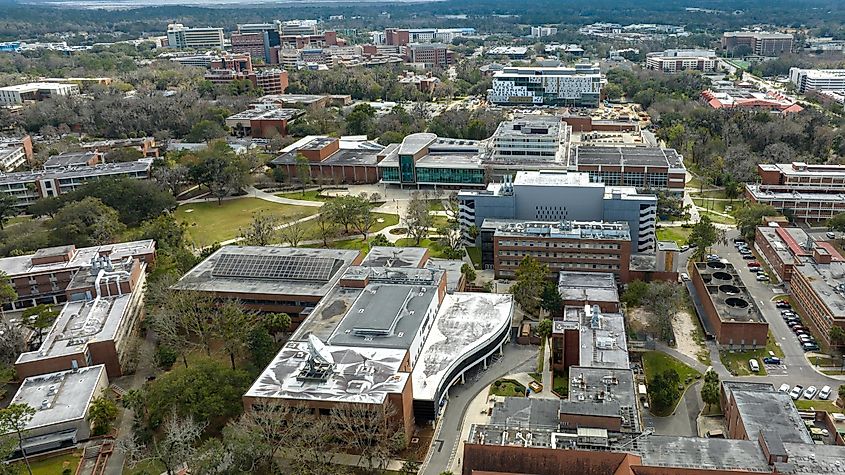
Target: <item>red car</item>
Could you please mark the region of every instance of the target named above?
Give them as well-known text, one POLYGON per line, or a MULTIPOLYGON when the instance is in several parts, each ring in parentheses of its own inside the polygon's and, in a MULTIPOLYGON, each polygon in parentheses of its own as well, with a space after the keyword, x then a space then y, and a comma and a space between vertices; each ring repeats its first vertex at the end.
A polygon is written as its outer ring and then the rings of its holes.
POLYGON ((753 262, 748 262, 747 266, 750 268, 757 268, 761 267, 761 265, 760 263, 756 261, 751 261, 753 262))

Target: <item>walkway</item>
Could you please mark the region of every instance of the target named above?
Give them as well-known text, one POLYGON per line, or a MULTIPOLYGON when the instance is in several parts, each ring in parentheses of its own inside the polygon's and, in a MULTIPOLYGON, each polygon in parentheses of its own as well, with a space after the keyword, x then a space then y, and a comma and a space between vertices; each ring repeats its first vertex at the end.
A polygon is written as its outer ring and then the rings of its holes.
POLYGON ((670 347, 664 343, 656 340, 655 345, 655 349, 679 360, 685 364, 702 373, 706 372, 709 368, 698 360, 687 355, 675 349, 670 347))
POLYGON ((250 186, 244 190, 248 193, 248 196, 260 199, 266 201, 281 204, 302 206, 319 207, 323 206, 324 202, 316 201, 302 200, 286 198, 271 194, 250 186))
MULTIPOLYGON (((314 219, 321 215, 317 212, 316 214, 307 216, 294 221, 289 222, 273 227, 276 231, 284 229, 288 227, 314 219)), ((227 240, 218 243, 222 246, 225 245, 234 244, 243 240, 243 237, 239 237, 227 240)), ((311 243, 311 241, 306 242, 304 241, 299 244, 304 244, 311 243)), ((317 243, 323 242, 320 240, 313 241, 317 243)))

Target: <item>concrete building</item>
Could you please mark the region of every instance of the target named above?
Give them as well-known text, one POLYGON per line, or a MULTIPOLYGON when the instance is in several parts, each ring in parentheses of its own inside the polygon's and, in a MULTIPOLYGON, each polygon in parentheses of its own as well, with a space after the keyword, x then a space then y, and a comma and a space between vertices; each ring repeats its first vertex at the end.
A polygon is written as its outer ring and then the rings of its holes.
POLYGON ((795 85, 797 91, 803 94, 812 91, 826 91, 845 90, 845 69, 827 69, 823 70, 809 69, 805 69, 794 67, 789 70, 789 76, 791 83, 795 85))
POLYGON ((779 391, 770 383, 737 382, 725 381, 721 388, 721 402, 727 425, 727 437, 731 439, 755 440, 763 434, 764 439, 778 440, 782 443, 815 444, 791 398, 788 394, 779 391))
POLYGON ((412 43, 444 43, 449 44, 456 38, 460 37, 471 36, 475 34, 475 28, 452 28, 444 29, 432 28, 406 29, 388 28, 381 32, 374 32, 373 37, 373 43, 378 44, 405 46, 412 43))
POLYGON ((392 144, 385 149, 383 159, 377 163, 382 183, 404 186, 409 185, 413 186, 426 185, 459 187, 467 185, 482 186, 484 182, 484 170, 481 157, 481 146, 478 141, 470 140, 441 138, 431 133, 415 133, 405 137, 401 144, 392 144))
POLYGON ((71 168, 86 167, 92 167, 103 163, 104 154, 95 150, 96 151, 74 152, 67 152, 51 156, 45 161, 43 166, 45 170, 59 170, 71 168))
POLYGON ((494 269, 496 278, 513 279, 517 268, 524 258, 532 257, 549 266, 549 270, 556 276, 559 271, 577 271, 613 273, 623 282, 628 282, 628 265, 631 254, 631 238, 627 223, 587 222, 574 221, 528 222, 505 220, 485 219, 480 229, 482 256, 482 266, 494 269))
POLYGON ((512 59, 527 59, 529 50, 527 46, 496 46, 486 51, 485 55, 492 56, 503 56, 512 59))
POLYGON ((569 159, 569 136, 571 128, 555 116, 539 116, 527 115, 510 120, 501 122, 490 139, 491 160, 504 162, 517 163, 526 161, 533 162, 556 162, 564 165, 569 159))
POLYGON ((279 21, 272 23, 250 24, 239 24, 237 32, 232 33, 230 39, 232 51, 236 53, 249 53, 252 58, 262 58, 266 64, 274 64, 278 63, 278 56, 273 53, 275 48, 279 48, 281 43, 280 36, 280 31, 281 25, 279 21))
POLYGON ((32 141, 30 135, 25 135, 22 137, 0 137, 0 171, 5 172, 11 172, 26 163, 32 162, 34 155, 32 141))
POLYGON ((656 196, 640 194, 632 187, 608 187, 603 184, 590 181, 588 174, 545 171, 526 171, 517 173, 512 183, 509 179, 502 183, 492 183, 483 191, 462 191, 457 195, 460 202, 459 221, 465 233, 472 225, 480 229, 486 219, 497 219, 549 221, 589 221, 624 222, 628 224, 633 253, 653 252, 656 248, 655 226, 656 226, 656 196))
POLYGON ((762 348, 766 346, 768 335, 768 324, 754 300, 748 292, 735 268, 730 263, 716 262, 697 262, 693 264, 691 278, 700 304, 699 313, 704 312, 700 316, 708 333, 713 334, 717 342, 721 347, 740 350, 762 348))
POLYGON ((454 63, 454 59, 453 52, 449 50, 447 45, 439 43, 413 43, 406 46, 407 62, 415 64, 421 64, 425 67, 431 67, 446 68, 454 63))
POLYGON ((70 84, 50 82, 34 82, 19 85, 0 87, 0 106, 6 106, 8 107, 21 105, 26 102, 30 102, 41 101, 53 97, 77 95, 80 91, 78 84, 70 84))
POLYGON ((769 91, 765 92, 736 87, 720 87, 712 89, 707 89, 701 93, 702 101, 714 109, 732 109, 736 108, 757 111, 765 111, 775 113, 796 113, 802 111, 803 107, 790 97, 776 91, 769 91))
POLYGON ((823 222, 840 213, 845 211, 845 166, 838 165, 810 164, 802 162, 795 162, 787 164, 758 164, 759 183, 746 185, 745 195, 751 202, 771 205, 781 212, 790 214, 797 222, 819 223, 823 222))
POLYGON ((550 27, 538 26, 536 27, 531 27, 531 37, 538 38, 549 36, 555 36, 558 32, 558 27, 550 27))
POLYGON ((831 245, 824 246, 817 242, 809 256, 799 258, 802 264, 794 266, 789 285, 791 300, 804 317, 803 322, 814 330, 816 336, 827 344, 831 344, 829 333, 832 326, 838 326, 845 329, 845 286, 842 282, 845 277, 845 260, 831 245))
POLYGON ((618 313, 620 308, 619 299, 618 285, 613 274, 609 273, 574 271, 560 271, 558 278, 558 288, 564 307, 578 307, 598 305, 600 312, 618 313))
POLYGON ((4 310, 18 310, 41 304, 59 304, 70 300, 66 292, 77 273, 91 268, 96 258, 106 256, 115 264, 130 259, 137 260, 151 268, 155 265, 155 241, 145 240, 90 247, 78 249, 72 245, 40 249, 33 254, 0 258, 0 270, 7 275, 18 296, 18 300, 3 305, 4 310))
POLYGON ((267 69, 254 72, 242 73, 229 69, 211 69, 205 74, 204 79, 215 84, 228 84, 234 81, 240 81, 247 80, 251 82, 253 86, 259 89, 266 94, 283 94, 287 88, 288 84, 288 75, 287 71, 278 69, 267 69))
POLYGON ((646 54, 646 68, 667 73, 675 73, 687 70, 693 70, 708 73, 712 73, 716 71, 718 67, 718 59, 714 51, 710 50, 685 50, 674 49, 660 52, 654 52, 646 54))
MULTIPOLYGON (((10 404, 25 404, 36 410, 35 414, 25 427, 23 443, 23 451, 29 456, 44 452, 75 447, 77 443, 87 440, 91 435, 91 424, 88 418, 90 406, 93 400, 103 395, 108 388, 109 382, 104 365, 96 365, 82 368, 29 377, 23 380, 18 390, 12 399, 10 404)), ((15 450, 12 457, 21 457, 20 450, 15 450)))
POLYGON ((589 64, 577 64, 573 67, 505 67, 503 71, 494 73, 492 87, 488 92, 488 102, 498 105, 552 105, 590 107, 597 107, 601 96, 601 90, 606 81, 597 65, 589 64))
POLYGON ((111 177, 125 177, 139 179, 149 179, 152 163, 152 159, 143 159, 138 161, 103 164, 92 166, 78 166, 35 171, 16 172, 0 175, 0 193, 6 193, 18 199, 16 207, 25 208, 41 197, 54 197, 74 190, 90 180, 111 177))
POLYGON ((721 45, 724 50, 732 50, 739 46, 748 46, 753 54, 759 56, 773 57, 792 52, 794 39, 792 34, 772 32, 735 31, 722 33, 721 45))
POLYGON ((166 33, 169 47, 183 49, 203 49, 214 48, 223 49, 225 45, 223 29, 211 27, 197 28, 187 27, 179 23, 168 24, 166 33))
POLYGON ((318 25, 317 20, 310 19, 304 20, 298 20, 294 19, 281 22, 280 26, 280 30, 283 35, 312 35, 317 34, 317 29, 318 25))
POLYGON ((601 182, 607 186, 619 186, 632 187, 644 192, 655 190, 669 191, 678 194, 683 194, 686 172, 682 157, 676 150, 653 147, 633 147, 575 146, 569 157, 568 170, 589 174, 591 181, 601 182))
POLYGON ((288 125, 295 119, 305 113, 300 109, 274 108, 253 108, 233 115, 226 118, 225 123, 232 131, 233 135, 242 136, 247 135, 254 138, 263 138, 284 137, 288 135, 288 125))

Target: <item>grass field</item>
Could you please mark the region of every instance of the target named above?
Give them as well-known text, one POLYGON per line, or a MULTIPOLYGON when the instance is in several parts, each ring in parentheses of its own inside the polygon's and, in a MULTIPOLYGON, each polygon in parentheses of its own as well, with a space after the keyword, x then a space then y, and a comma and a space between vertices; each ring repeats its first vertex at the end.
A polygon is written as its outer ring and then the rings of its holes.
POLYGON ((715 212, 731 214, 744 205, 744 201, 740 200, 727 201, 711 199, 701 198, 694 196, 693 201, 696 205, 715 212))
POLYGON ((123 475, 157 475, 165 471, 164 466, 158 462, 149 461, 145 461, 137 464, 134 468, 124 467, 123 475))
POLYGON ((430 251, 431 257, 438 258, 447 258, 442 247, 437 240, 423 239, 420 241, 419 245, 415 244, 415 240, 412 238, 403 238, 396 241, 395 245, 398 247, 427 247, 430 251))
POLYGON ((196 246, 203 247, 237 237, 239 230, 247 225, 253 219, 253 215, 259 211, 274 215, 284 222, 310 215, 315 214, 319 208, 277 204, 255 198, 246 197, 232 200, 224 200, 220 206, 216 202, 195 203, 181 206, 174 212, 177 220, 188 224, 188 232, 196 246))
POLYGON ((299 200, 314 201, 322 201, 324 202, 329 200, 332 198, 325 196, 319 196, 322 192, 319 190, 308 190, 304 194, 300 191, 291 192, 277 193, 275 195, 283 198, 299 200))
POLYGON ((467 247, 466 250, 469 257, 473 264, 476 269, 480 269, 482 264, 481 261, 481 252, 480 248, 476 247, 467 247))
POLYGON ((735 220, 731 216, 730 218, 710 212, 708 212, 705 210, 699 210, 699 214, 702 216, 706 215, 710 218, 711 222, 716 223, 722 224, 735 225, 735 220))
POLYGON ((656 232, 657 234, 657 239, 661 241, 674 241, 679 246, 687 245, 687 240, 692 230, 691 228, 675 227, 659 227, 656 232))
POLYGON ((720 351, 720 359, 725 366, 732 374, 739 375, 766 375, 767 373, 762 358, 769 356, 769 351, 772 351, 778 358, 783 358, 784 354, 782 350, 775 340, 771 332, 769 334, 766 349, 742 351, 720 351), (757 359, 760 369, 760 373, 752 373, 749 366, 749 360, 752 358, 757 359))
MULTIPOLYGON (((654 376, 670 369, 674 369, 678 373, 683 389, 680 394, 682 398, 683 392, 692 384, 701 377, 701 373, 682 362, 664 353, 656 351, 649 351, 642 355, 643 368, 647 381, 651 381, 654 376)), ((653 412, 659 416, 666 416, 672 413, 677 405, 680 399, 678 399, 663 413, 653 412)))
MULTIPOLYGON (((800 399, 795 401, 796 408, 800 410, 821 410, 829 412, 843 412, 843 408, 836 406, 833 402, 829 401, 813 400, 800 399)), ((833 394, 832 398, 836 396, 833 394)))
POLYGON ((74 474, 79 463, 81 456, 81 452, 74 452, 72 453, 53 457, 38 461, 31 462, 31 467, 33 475, 60 475, 66 469, 70 469, 74 474))
POLYGON ((509 379, 501 379, 496 381, 491 385, 489 394, 492 395, 508 397, 524 397, 526 392, 526 387, 516 381, 509 379))

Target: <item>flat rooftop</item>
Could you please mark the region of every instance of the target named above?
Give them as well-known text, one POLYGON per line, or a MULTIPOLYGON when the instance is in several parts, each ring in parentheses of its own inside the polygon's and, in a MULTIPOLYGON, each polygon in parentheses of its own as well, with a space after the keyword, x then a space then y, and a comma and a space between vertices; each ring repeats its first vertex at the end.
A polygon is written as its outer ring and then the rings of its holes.
POLYGON ((580 272, 572 271, 559 271, 558 288, 559 292, 563 300, 572 300, 590 302, 619 302, 619 296, 615 276, 611 273, 580 272))
POLYGON ((802 274, 811 284, 815 292, 816 297, 820 299, 834 317, 839 318, 845 315, 845 280, 845 262, 834 261, 829 264, 818 264, 812 259, 806 259, 802 265, 795 266, 793 271, 802 274))
POLYGON ((624 147, 576 146, 574 152, 570 157, 576 167, 580 165, 626 166, 637 167, 666 167, 672 170, 685 170, 683 160, 676 150, 656 147, 624 147))
POLYGON ((768 464, 756 439, 748 440, 652 435, 638 440, 638 453, 642 456, 643 465, 662 467, 683 467, 716 470, 735 470, 756 472, 771 473, 771 469, 768 464))
POLYGON ((770 384, 762 383, 742 383, 724 382, 723 386, 724 390, 730 393, 735 401, 742 423, 749 438, 756 439, 757 434, 762 430, 772 431, 778 435, 783 442, 790 442, 808 444, 813 444, 813 440, 789 395, 778 391, 770 384))
POLYGON ((807 240, 807 233, 798 228, 788 228, 765 226, 759 226, 758 231, 764 239, 775 252, 783 264, 792 265, 800 263, 796 258, 796 250, 799 255, 805 255, 810 253, 801 247, 807 240))
POLYGON ((482 229, 496 228, 495 236, 531 236, 558 239, 600 240, 631 241, 629 225, 625 222, 610 223, 599 221, 567 221, 543 222, 530 221, 485 219, 482 225, 482 229))
POLYGON ((591 182, 589 174, 585 173, 543 170, 537 171, 521 171, 517 173, 513 181, 513 186, 568 186, 591 187, 605 187, 600 183, 591 182))
POLYGON ((336 249, 290 248, 270 246, 224 246, 188 272, 173 287, 174 289, 243 294, 302 295, 322 297, 328 293, 342 274, 360 255, 359 251, 336 249))
POLYGON ((845 447, 836 445, 821 445, 786 442, 783 445, 787 453, 789 462, 793 467, 793 473, 803 474, 822 475, 842 474, 845 470, 845 447))
POLYGON ((79 368, 75 371, 65 371, 25 378, 10 404, 26 404, 35 409, 36 413, 25 428, 34 429, 84 419, 90 402, 93 398, 99 381, 106 378, 104 364, 79 368))
POLYGON ((569 306, 564 309, 564 321, 577 323, 580 328, 580 366, 620 369, 628 370, 630 366, 624 322, 624 317, 619 313, 602 313, 597 306, 569 306))
POLYGON ((50 156, 44 164, 44 168, 61 168, 79 166, 88 166, 88 162, 97 156, 97 154, 93 152, 80 152, 76 153, 66 153, 50 156))
POLYGON ((526 115, 507 121, 502 121, 499 125, 494 133, 493 138, 527 138, 548 137, 556 139, 560 133, 562 124, 561 118, 556 116, 534 115, 526 115))
POLYGON ((259 102, 279 102, 285 104, 290 104, 311 105, 327 98, 329 96, 321 95, 291 94, 275 94, 271 95, 265 95, 258 99, 259 102))
POLYGON ((840 178, 845 177, 845 165, 812 164, 808 164, 804 162, 793 162, 789 163, 765 164, 757 165, 761 170, 767 172, 778 172, 789 177, 819 177, 840 178))
POLYGON ((764 203, 771 201, 801 202, 822 204, 839 203, 845 202, 845 194, 839 188, 835 188, 829 193, 818 191, 778 191, 777 188, 782 188, 784 185, 771 185, 745 184, 746 190, 753 196, 755 201, 761 201, 764 203))
POLYGON ((560 408, 560 400, 556 399, 513 397, 507 397, 500 401, 495 401, 490 420, 490 424, 514 429, 557 429, 560 424, 559 412, 560 408))
POLYGON ((696 262, 695 265, 705 284, 709 297, 715 308, 718 316, 722 322, 766 323, 766 321, 733 265, 726 262, 696 262))
POLYGON ((414 133, 416 134, 411 134, 405 137, 402 142, 398 152, 401 155, 415 155, 421 151, 437 139, 437 135, 432 133, 414 133))
POLYGON ((494 341, 505 332, 510 330, 514 306, 512 294, 462 293, 446 294, 437 314, 431 330, 420 352, 420 357, 414 368, 412 376, 415 399, 433 400, 451 382, 444 379, 456 368, 466 362, 465 358, 494 341))
POLYGON ((307 341, 289 341, 257 379, 246 393, 244 397, 296 399, 354 403, 382 404, 389 393, 401 393, 409 378, 409 373, 399 371, 407 351, 382 348, 352 348, 324 346, 319 353, 328 357, 333 364, 332 371, 323 379, 303 377, 312 349, 307 341))
POLYGON ((375 246, 370 249, 367 255, 360 265, 370 267, 414 267, 419 268, 428 258, 428 248, 409 247, 375 246))
POLYGON ((81 267, 90 265, 93 258, 105 253, 114 261, 119 261, 129 257, 137 257, 155 252, 155 242, 151 240, 142 240, 76 249, 74 246, 61 246, 40 249, 33 254, 28 255, 0 258, 0 270, 11 277, 30 274, 35 274, 68 270, 75 270, 81 267), (51 256, 66 255, 72 252, 70 260, 46 264, 32 265, 32 259, 51 256))
POLYGON ((281 109, 250 109, 227 117, 226 120, 290 120, 302 114, 304 112, 300 109, 289 109, 283 108, 281 109))
POLYGON ((49 179, 68 180, 98 176, 102 176, 132 174, 144 172, 148 172, 152 165, 152 160, 148 159, 143 159, 137 161, 100 164, 94 166, 61 168, 46 170, 16 172, 0 174, 0 185, 26 183, 49 179))
POLYGON ((274 165, 295 164, 300 150, 319 150, 335 140, 339 140, 338 150, 319 163, 324 165, 375 166, 378 162, 378 157, 385 148, 375 142, 364 140, 354 140, 350 137, 335 138, 322 136, 308 136, 282 149, 281 153, 269 163, 274 165))
POLYGON ((447 292, 450 293, 457 291, 460 281, 463 277, 461 270, 465 262, 463 260, 455 259, 449 259, 431 258, 425 263, 425 268, 445 272, 447 280, 447 292))
POLYGON ((570 366, 569 371, 569 399, 560 401, 560 412, 568 414, 588 414, 606 416, 618 416, 622 418, 622 429, 626 432, 640 432, 640 424, 637 397, 632 370, 597 367, 577 366, 570 366))

